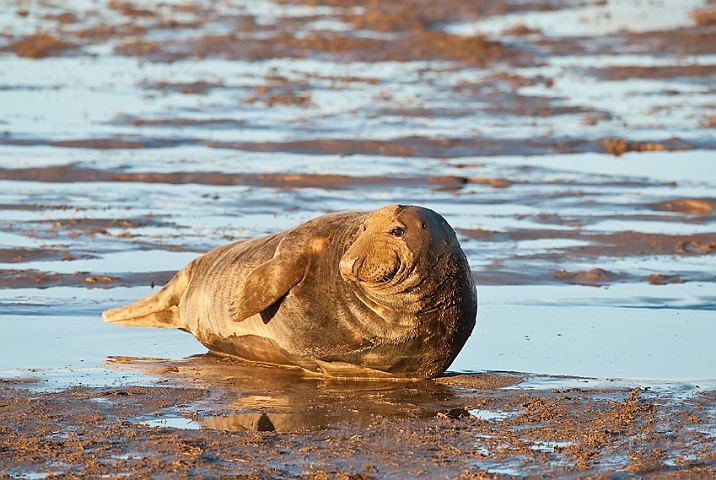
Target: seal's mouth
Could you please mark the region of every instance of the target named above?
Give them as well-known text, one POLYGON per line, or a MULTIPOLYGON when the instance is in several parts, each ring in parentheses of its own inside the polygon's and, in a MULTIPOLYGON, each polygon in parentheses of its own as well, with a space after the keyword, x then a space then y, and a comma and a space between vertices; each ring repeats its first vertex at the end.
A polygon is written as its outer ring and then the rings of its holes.
POLYGON ((399 258, 397 262, 394 266, 394 269, 390 272, 389 272, 382 277, 375 281, 375 283, 379 284, 383 284, 388 282, 394 278, 397 274, 400 268, 401 264, 399 258))
POLYGON ((340 272, 343 279, 349 282, 358 282, 379 287, 385 286, 398 276, 402 265, 401 259, 397 252, 382 252, 377 256, 372 255, 368 257, 354 257, 347 255, 343 257, 340 263, 340 272))

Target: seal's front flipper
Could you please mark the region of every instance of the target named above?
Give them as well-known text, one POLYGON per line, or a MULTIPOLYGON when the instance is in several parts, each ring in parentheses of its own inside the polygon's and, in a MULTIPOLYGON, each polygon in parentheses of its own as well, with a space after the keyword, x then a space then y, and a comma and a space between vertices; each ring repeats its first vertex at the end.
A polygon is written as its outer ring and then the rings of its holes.
POLYGON ((305 277, 310 261, 310 252, 301 249, 296 245, 292 245, 282 248, 283 240, 279 245, 272 259, 256 267, 246 278, 240 287, 233 300, 229 312, 234 321, 239 322, 264 311, 284 296, 305 277))
POLYGON ((191 262, 180 271, 161 289, 156 293, 127 306, 113 309, 103 312, 102 317, 104 321, 129 326, 164 328, 184 328, 180 315, 179 303, 189 284, 197 259, 191 262))

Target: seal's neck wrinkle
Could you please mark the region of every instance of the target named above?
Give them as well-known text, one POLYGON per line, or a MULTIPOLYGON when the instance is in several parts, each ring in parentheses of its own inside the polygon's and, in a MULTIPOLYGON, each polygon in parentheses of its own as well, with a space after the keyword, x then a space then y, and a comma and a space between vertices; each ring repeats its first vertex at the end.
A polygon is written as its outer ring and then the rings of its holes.
POLYGON ((417 332, 419 320, 415 315, 405 311, 395 310, 381 302, 381 298, 377 298, 362 288, 358 285, 355 290, 355 295, 361 302, 364 305, 374 313, 376 317, 369 321, 363 322, 363 326, 372 338, 371 341, 376 344, 385 343, 399 343, 414 337, 417 332))

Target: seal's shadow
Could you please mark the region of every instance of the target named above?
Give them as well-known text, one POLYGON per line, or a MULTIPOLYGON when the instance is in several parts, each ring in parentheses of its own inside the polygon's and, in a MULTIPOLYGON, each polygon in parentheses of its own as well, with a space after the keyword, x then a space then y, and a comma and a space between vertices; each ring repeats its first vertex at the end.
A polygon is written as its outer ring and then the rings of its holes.
POLYGON ((268 324, 271 321, 278 311, 281 305, 286 297, 286 295, 284 295, 271 305, 260 313, 261 318, 264 324, 268 324))

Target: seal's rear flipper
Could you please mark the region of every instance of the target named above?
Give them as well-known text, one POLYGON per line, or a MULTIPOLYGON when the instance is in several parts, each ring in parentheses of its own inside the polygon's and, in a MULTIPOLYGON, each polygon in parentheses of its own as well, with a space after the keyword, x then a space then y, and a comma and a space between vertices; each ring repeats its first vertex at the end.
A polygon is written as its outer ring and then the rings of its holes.
POLYGON ((122 312, 115 313, 115 310, 121 310, 129 307, 123 307, 103 312, 102 316, 104 321, 118 324, 126 326, 139 327, 166 328, 183 328, 181 323, 179 307, 173 306, 168 309, 146 315, 135 317, 123 317, 119 316, 122 312))
POLYGON ((180 317, 179 304, 183 295, 187 288, 193 272, 196 260, 194 260, 180 271, 161 289, 156 293, 127 306, 113 309, 103 312, 102 317, 104 321, 129 326, 164 328, 176 328, 183 329, 184 325, 180 317))

